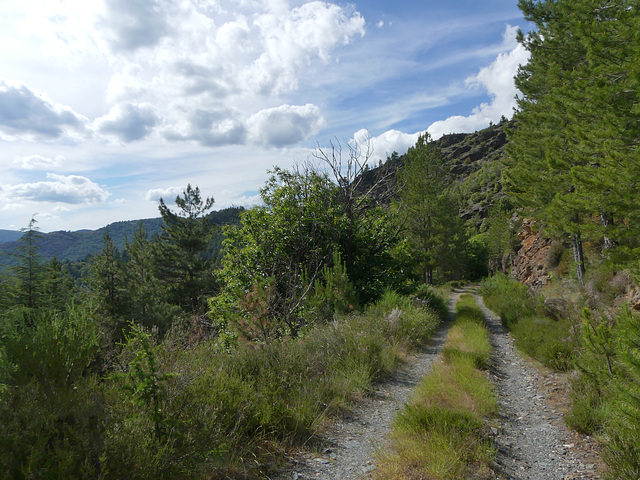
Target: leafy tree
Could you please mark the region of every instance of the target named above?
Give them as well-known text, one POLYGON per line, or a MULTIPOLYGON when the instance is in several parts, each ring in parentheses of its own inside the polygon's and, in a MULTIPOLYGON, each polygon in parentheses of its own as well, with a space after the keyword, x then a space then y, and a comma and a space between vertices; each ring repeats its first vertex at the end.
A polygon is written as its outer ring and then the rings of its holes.
POLYGON ((197 186, 193 189, 189 183, 181 196, 176 196, 175 203, 179 210, 175 212, 171 210, 161 197, 159 208, 164 224, 162 228, 164 233, 158 240, 156 255, 157 277, 167 288, 172 303, 179 305, 186 311, 200 314, 204 307, 203 297, 215 291, 215 283, 213 275, 213 260, 207 257, 206 253, 217 228, 212 224, 204 214, 213 207, 214 199, 210 197, 203 199, 197 186))
POLYGON ((313 170, 301 171, 291 171, 275 168, 260 194, 265 204, 242 213, 241 225, 225 228, 226 239, 224 243, 225 253, 220 274, 227 288, 239 301, 242 315, 249 318, 260 332, 279 332, 295 336, 305 324, 303 313, 305 300, 312 291, 314 283, 325 265, 329 265, 336 246, 338 231, 336 220, 336 189, 326 176, 313 170))
POLYGON ((375 173, 369 170, 369 164, 373 151, 370 139, 363 141, 356 141, 348 143, 345 151, 340 143, 331 143, 329 149, 317 148, 313 156, 328 168, 338 192, 338 215, 340 219, 338 243, 350 278, 362 302, 367 302, 382 294, 390 260, 390 246, 398 240, 399 231, 396 227, 397 223, 389 216, 390 212, 383 207, 389 204, 395 190, 395 171, 391 161, 385 162, 375 173))

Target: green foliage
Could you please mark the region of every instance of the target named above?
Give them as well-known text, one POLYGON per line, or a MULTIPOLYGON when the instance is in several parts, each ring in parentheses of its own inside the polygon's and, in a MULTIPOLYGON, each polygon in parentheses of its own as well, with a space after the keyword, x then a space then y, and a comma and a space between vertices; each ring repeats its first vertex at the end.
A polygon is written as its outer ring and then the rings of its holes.
POLYGON ((337 229, 335 207, 335 189, 326 176, 313 171, 303 173, 288 171, 276 168, 261 193, 265 206, 245 211, 241 218, 241 226, 226 228, 225 253, 219 275, 227 291, 236 298, 241 316, 251 322, 262 322, 262 318, 273 326, 273 331, 295 336, 305 325, 308 319, 304 315, 305 303, 312 292, 314 285, 320 278, 323 268, 330 266, 336 246, 337 229), (256 309, 262 310, 257 317, 256 309))
POLYGON ((169 373, 160 373, 157 360, 157 347, 152 344, 152 338, 151 334, 138 325, 132 324, 129 332, 126 336, 126 349, 132 351, 134 357, 129 363, 127 372, 122 374, 115 374, 110 378, 125 380, 120 387, 130 394, 132 403, 146 410, 153 424, 155 434, 157 439, 164 439, 166 435, 166 419, 163 410, 164 383, 173 375, 169 373))
POLYGON ((0 470, 6 473, 4 478, 94 478, 99 475, 99 458, 101 450, 101 435, 104 404, 100 386, 90 373, 98 351, 99 334, 90 314, 77 306, 70 305, 65 312, 21 309, 17 308, 2 315, 0 326, 0 382, 4 391, 0 398, 0 470))
POLYGON ((161 198, 159 210, 163 220, 163 234, 158 239, 155 259, 156 277, 166 286, 170 302, 181 307, 188 313, 201 313, 205 304, 204 297, 215 292, 212 259, 206 255, 217 229, 210 222, 204 214, 213 207, 214 199, 210 197, 203 199, 197 186, 194 188, 189 184, 182 194, 175 197, 175 203, 179 210, 174 213, 161 198))
POLYGON ((338 250, 333 252, 332 267, 324 266, 320 276, 315 280, 313 294, 309 300, 309 306, 314 316, 321 320, 327 321, 333 318, 337 314, 345 314, 354 310, 358 305, 355 289, 348 276, 345 265, 338 250))
POLYGON ((640 56, 637 39, 640 17, 637 6, 626 1, 582 0, 538 1, 522 0, 519 4, 527 19, 536 25, 537 30, 521 36, 520 41, 531 54, 528 64, 520 69, 515 81, 522 94, 510 137, 508 165, 504 176, 507 189, 525 205, 533 209, 530 214, 541 220, 548 231, 564 239, 572 237, 578 278, 581 283, 584 266, 580 245, 583 238, 596 241, 603 247, 602 254, 624 264, 634 259, 638 244, 638 210, 633 199, 639 176, 637 143, 640 137, 638 100, 640 93, 636 62, 640 56))
POLYGON ((398 182, 400 186, 401 210, 406 222, 407 237, 413 252, 413 258, 420 271, 420 278, 430 284, 434 282, 436 269, 445 278, 450 278, 461 271, 465 256, 460 254, 465 250, 466 239, 463 219, 459 216, 456 199, 449 193, 450 179, 449 165, 445 160, 440 150, 427 134, 420 136, 415 146, 410 148, 406 156, 404 169, 398 172, 398 182))
POLYGON ((500 274, 486 279, 482 283, 481 292, 485 299, 487 306, 500 315, 502 322, 511 332, 514 337, 516 344, 522 351, 535 358, 550 368, 560 371, 570 370, 574 366, 575 351, 579 344, 578 340, 573 333, 576 327, 570 315, 564 315, 557 318, 552 318, 546 314, 543 302, 529 291, 528 287, 500 274))
POLYGON ((63 312, 17 308, 5 313, 1 316, 0 333, 6 360, 15 369, 12 375, 12 383, 20 385, 25 384, 33 380, 46 387, 61 386, 71 387, 85 372, 97 354, 99 342, 99 333, 90 313, 75 305, 71 305, 63 312))
POLYGON ((438 313, 441 318, 446 318, 448 314, 448 305, 444 298, 431 285, 423 283, 418 286, 413 293, 416 298, 430 309, 438 313))
POLYGON ((414 306, 408 299, 390 294, 386 301, 366 314, 338 317, 327 325, 311 329, 303 337, 273 339, 258 349, 251 343, 241 343, 235 348, 225 352, 215 341, 203 341, 188 349, 173 346, 173 341, 168 336, 155 352, 158 374, 176 373, 162 382, 165 437, 157 440, 150 414, 141 415, 139 407, 130 402, 131 394, 118 388, 108 392, 111 412, 107 422, 104 469, 110 477, 163 478, 192 478, 202 476, 217 478, 254 478, 272 474, 267 465, 272 462, 273 448, 308 443, 326 417, 351 408, 351 404, 369 391, 373 383, 394 369, 411 349, 424 342, 437 323, 436 315, 414 306), (392 315, 394 308, 403 313, 392 315))

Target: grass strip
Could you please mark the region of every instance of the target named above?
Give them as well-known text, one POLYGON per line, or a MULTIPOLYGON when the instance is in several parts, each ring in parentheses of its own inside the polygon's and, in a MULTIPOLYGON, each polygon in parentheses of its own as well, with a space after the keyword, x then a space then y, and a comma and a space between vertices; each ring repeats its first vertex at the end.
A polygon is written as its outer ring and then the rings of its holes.
POLYGON ((430 479, 491 478, 490 466, 495 458, 495 451, 491 440, 485 437, 486 419, 496 414, 498 410, 496 393, 485 372, 491 353, 489 334, 485 327, 482 313, 470 295, 463 295, 457 305, 456 318, 448 334, 442 353, 430 372, 418 386, 411 401, 399 414, 395 420, 391 438, 391 448, 379 453, 375 479, 430 479))

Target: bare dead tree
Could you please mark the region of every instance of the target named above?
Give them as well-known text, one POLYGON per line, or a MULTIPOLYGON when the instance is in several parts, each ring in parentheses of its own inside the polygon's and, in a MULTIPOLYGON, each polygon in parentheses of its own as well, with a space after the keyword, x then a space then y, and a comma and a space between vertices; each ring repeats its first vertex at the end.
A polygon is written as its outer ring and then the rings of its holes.
POLYGON ((372 158, 373 150, 371 139, 368 135, 364 140, 347 142, 345 147, 339 140, 329 142, 329 147, 323 148, 318 144, 314 153, 313 157, 328 167, 330 174, 338 187, 340 204, 346 221, 343 246, 345 262, 349 271, 355 263, 356 252, 355 247, 355 238, 358 227, 358 223, 368 210, 389 203, 395 192, 395 170, 389 161, 374 170, 369 169, 369 163, 372 158))

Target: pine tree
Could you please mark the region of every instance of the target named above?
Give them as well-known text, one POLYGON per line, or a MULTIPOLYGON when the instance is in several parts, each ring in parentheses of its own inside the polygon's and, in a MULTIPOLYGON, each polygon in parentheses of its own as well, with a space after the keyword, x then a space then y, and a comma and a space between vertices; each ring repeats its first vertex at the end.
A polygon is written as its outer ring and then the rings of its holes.
POLYGON ((154 245, 148 238, 141 221, 138 230, 134 234, 133 242, 129 243, 126 239, 126 249, 129 259, 124 265, 128 293, 130 300, 130 309, 129 316, 137 323, 149 327, 158 327, 162 333, 169 327, 173 316, 176 314, 167 303, 162 286, 155 275, 155 264, 154 245))
POLYGON ((430 138, 427 133, 419 137, 415 146, 411 147, 406 155, 404 168, 398 173, 398 184, 400 188, 401 208, 404 217, 409 240, 421 270, 421 277, 429 284, 434 283, 435 278, 434 274, 437 268, 446 276, 455 271, 460 272, 464 253, 466 240, 463 223, 459 216, 458 204, 448 190, 450 183, 450 170, 446 160, 437 146, 430 138))
POLYGON ((89 282, 99 311, 103 316, 107 327, 116 339, 122 339, 122 329, 127 325, 130 308, 129 294, 120 255, 107 231, 103 237, 104 245, 103 249, 91 262, 89 282))
POLYGON ((215 283, 213 275, 213 260, 207 256, 207 251, 217 229, 204 214, 213 207, 214 199, 210 197, 203 199, 197 186, 193 189, 189 183, 182 196, 176 196, 175 203, 179 210, 174 213, 161 198, 159 210, 164 222, 163 229, 164 233, 158 240, 156 254, 157 277, 167 287, 171 302, 182 307, 186 312, 201 313, 205 305, 202 297, 215 291, 215 283))
POLYGON ((515 81, 521 92, 515 128, 510 135, 509 164, 505 174, 507 186, 553 234, 568 236, 573 244, 578 280, 582 282, 584 271, 582 238, 600 241, 608 255, 632 252, 638 248, 639 216, 634 200, 640 179, 638 146, 640 142, 638 61, 640 57, 638 37, 640 13, 636 4, 623 0, 567 0, 545 1, 521 0, 520 5, 527 19, 535 23, 538 30, 519 39, 532 55, 529 63, 521 69, 515 81))
POLYGON ((37 225, 37 220, 33 217, 29 223, 28 227, 21 230, 23 234, 19 241, 18 251, 15 255, 18 263, 12 270, 16 279, 15 303, 31 309, 35 309, 41 305, 42 297, 42 291, 43 267, 41 258, 39 252, 40 247, 39 242, 42 236, 37 225))

